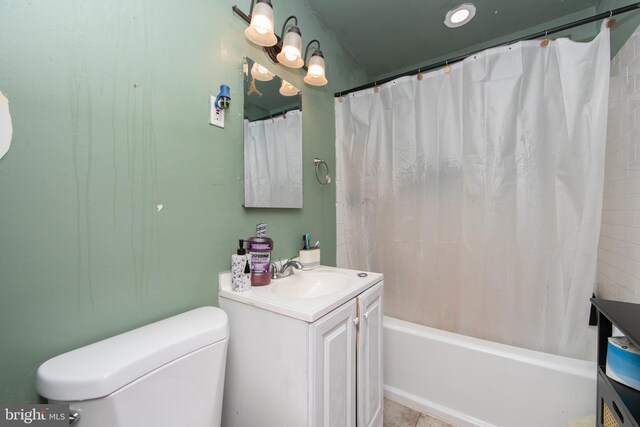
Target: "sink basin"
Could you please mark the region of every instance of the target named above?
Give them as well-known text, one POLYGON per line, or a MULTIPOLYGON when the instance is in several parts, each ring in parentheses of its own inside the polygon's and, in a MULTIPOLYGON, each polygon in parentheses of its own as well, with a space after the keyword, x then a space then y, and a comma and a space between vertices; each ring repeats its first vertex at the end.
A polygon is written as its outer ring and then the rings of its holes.
POLYGON ((224 272, 219 275, 219 297, 231 299, 240 302, 308 322, 313 322, 383 279, 382 274, 370 272, 364 273, 360 271, 325 266, 321 266, 313 270, 295 270, 293 275, 285 278, 272 280, 270 285, 253 287, 249 291, 241 292, 235 292, 231 290, 231 276, 230 272, 224 272))
MULTIPOLYGON (((285 278, 273 280, 270 286, 263 289, 277 296, 285 298, 302 299, 322 297, 347 290, 351 283, 351 279, 347 274, 337 271, 315 271, 297 271, 292 275, 285 278)), ((256 289, 255 292, 259 294, 262 289, 256 289)))

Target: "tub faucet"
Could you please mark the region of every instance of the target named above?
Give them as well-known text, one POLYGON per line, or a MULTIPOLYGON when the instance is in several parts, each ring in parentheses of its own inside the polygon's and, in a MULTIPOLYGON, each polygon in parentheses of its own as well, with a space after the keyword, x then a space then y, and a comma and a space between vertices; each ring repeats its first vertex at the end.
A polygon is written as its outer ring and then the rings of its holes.
POLYGON ((270 264, 270 270, 272 279, 278 279, 287 277, 293 274, 293 270, 296 269, 300 270, 304 268, 301 263, 296 260, 290 259, 285 263, 283 264, 279 271, 278 270, 277 264, 273 263, 270 264))

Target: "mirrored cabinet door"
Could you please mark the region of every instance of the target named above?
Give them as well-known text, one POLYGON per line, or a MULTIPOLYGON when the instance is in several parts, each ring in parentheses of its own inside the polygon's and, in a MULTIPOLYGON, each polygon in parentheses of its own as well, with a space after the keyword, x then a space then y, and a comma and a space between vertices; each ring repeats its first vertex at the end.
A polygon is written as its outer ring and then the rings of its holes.
POLYGON ((249 58, 245 58, 243 66, 244 82, 244 165, 245 207, 302 208, 302 116, 300 90, 249 58))

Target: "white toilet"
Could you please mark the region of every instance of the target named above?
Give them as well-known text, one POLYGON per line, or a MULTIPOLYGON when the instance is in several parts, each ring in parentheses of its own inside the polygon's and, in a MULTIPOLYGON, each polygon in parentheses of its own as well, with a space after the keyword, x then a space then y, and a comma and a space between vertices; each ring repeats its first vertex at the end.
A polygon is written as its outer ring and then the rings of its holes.
POLYGON ((80 416, 74 427, 174 427, 179 426, 220 427, 226 355, 229 332, 227 315, 217 307, 202 307, 113 337, 52 358, 40 366, 37 373, 37 391, 53 403, 68 403, 72 411, 77 410, 80 416))

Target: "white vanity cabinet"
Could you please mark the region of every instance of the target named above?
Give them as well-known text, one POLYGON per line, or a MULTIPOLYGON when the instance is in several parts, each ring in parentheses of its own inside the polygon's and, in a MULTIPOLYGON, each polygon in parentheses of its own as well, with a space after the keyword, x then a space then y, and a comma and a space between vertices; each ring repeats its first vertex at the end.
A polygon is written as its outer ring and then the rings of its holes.
POLYGON ((310 413, 310 426, 356 426, 357 402, 356 390, 357 378, 356 372, 357 368, 357 301, 351 301, 330 313, 323 318, 311 324, 309 340, 310 381, 311 391, 309 395, 310 413))
POLYGON ((359 317, 360 321, 357 344, 357 413, 358 427, 371 427, 382 426, 383 420, 382 416, 383 408, 383 349, 382 345, 383 329, 382 282, 358 296, 359 317))
MULTIPOLYGON (((382 275, 376 275, 378 279, 345 301, 339 301, 340 305, 313 321, 304 320, 257 306, 249 301, 240 301, 226 297, 221 287, 219 304, 229 317, 230 334, 223 406, 222 427, 382 427, 383 394, 382 387, 382 275)), ((252 299, 251 294, 241 297, 252 299)))

